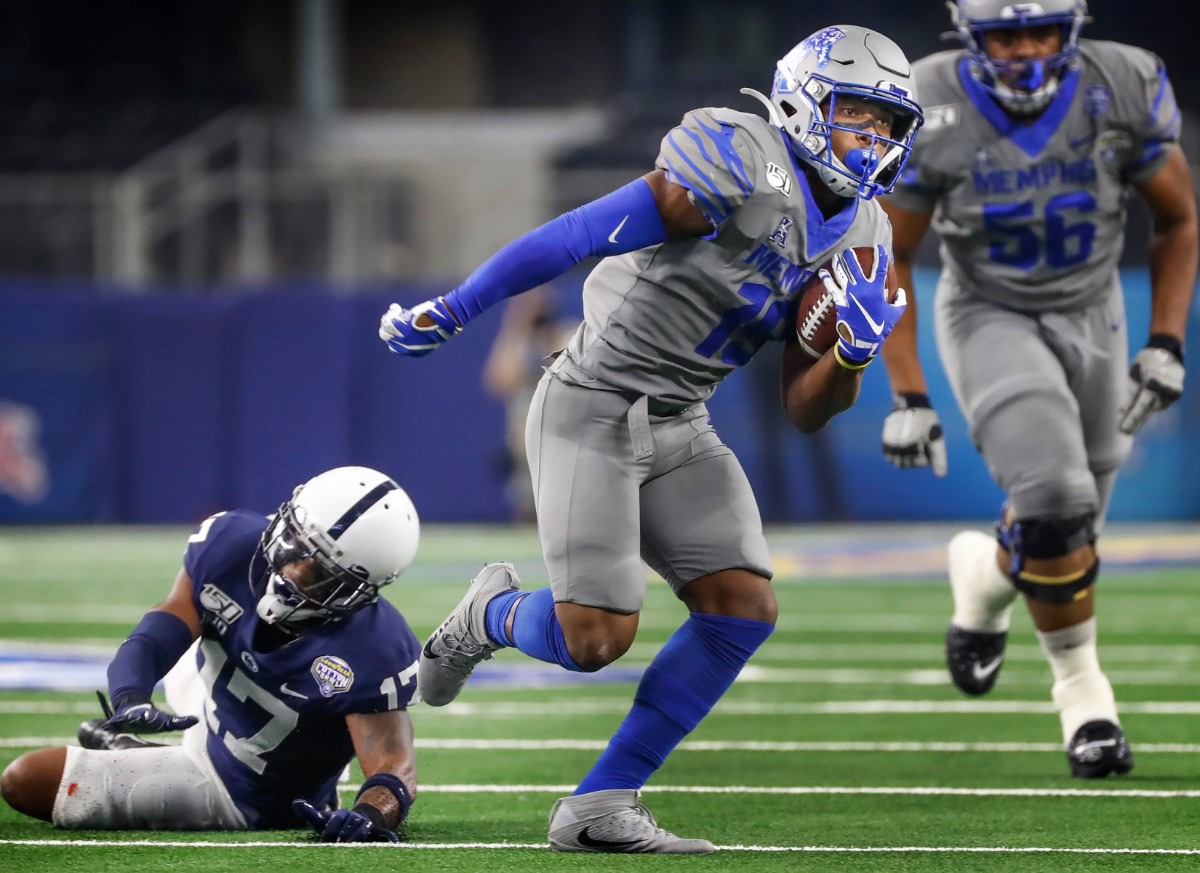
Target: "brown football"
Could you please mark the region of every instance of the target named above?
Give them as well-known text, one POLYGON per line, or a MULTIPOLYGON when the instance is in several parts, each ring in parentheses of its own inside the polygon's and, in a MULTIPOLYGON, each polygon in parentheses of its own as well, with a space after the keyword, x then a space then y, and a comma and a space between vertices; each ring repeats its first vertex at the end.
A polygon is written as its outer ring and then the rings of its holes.
MULTIPOLYGON (((819 358, 835 344, 837 336, 836 329, 837 314, 834 300, 821 281, 818 269, 804 288, 797 311, 795 326, 800 345, 810 357, 819 358)), ((869 275, 873 266, 876 250, 875 246, 859 246, 851 249, 865 273, 869 275)), ((889 279, 887 286, 888 301, 894 302, 898 286, 893 274, 889 279)), ((830 269, 834 261, 832 257, 821 264, 819 269, 830 269)))

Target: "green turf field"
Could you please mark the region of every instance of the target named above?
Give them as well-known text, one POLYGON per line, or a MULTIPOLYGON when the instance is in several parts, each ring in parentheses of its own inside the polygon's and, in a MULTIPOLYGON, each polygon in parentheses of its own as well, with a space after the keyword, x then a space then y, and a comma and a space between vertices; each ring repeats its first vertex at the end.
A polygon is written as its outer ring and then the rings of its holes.
MULTIPOLYGON (((949 685, 940 661, 950 594, 936 572, 942 531, 787 529, 769 533, 779 566, 780 627, 717 709, 645 789, 645 801, 669 830, 713 839, 721 851, 699 858, 564 856, 545 851, 547 810, 583 775, 626 711, 635 676, 684 616, 664 584, 651 581, 638 641, 623 661, 587 681, 563 684, 563 673, 507 651, 485 666, 457 702, 443 709, 414 708, 422 787, 403 845, 320 846, 299 831, 241 834, 60 832, 0 806, 0 871, 421 870, 618 870, 1123 871, 1200 869, 1200 620, 1196 563, 1156 569, 1126 565, 1107 569, 1099 590, 1102 660, 1114 684, 1136 757, 1136 770, 1123 779, 1087 784, 1069 778, 1049 694, 1050 675, 1025 614, 1018 614, 1001 680, 991 697, 965 699, 949 685), (883 541, 884 548, 857 554, 853 543, 883 541)), ((37 672, 93 675, 146 608, 164 596, 178 568, 186 530, 0 530, 0 765, 36 746, 72 741, 79 720, 99 713, 91 691, 21 688, 22 652, 81 656, 83 666, 46 663, 37 672)), ((417 563, 388 593, 422 638, 441 620, 483 560, 512 559, 530 588, 546 581, 531 531, 426 526, 417 563)), ((1111 535, 1114 549, 1132 554, 1140 547, 1111 535)), ((349 800, 362 776, 356 771, 346 789, 349 800)), ((1177 538, 1149 551, 1179 548, 1177 538)))

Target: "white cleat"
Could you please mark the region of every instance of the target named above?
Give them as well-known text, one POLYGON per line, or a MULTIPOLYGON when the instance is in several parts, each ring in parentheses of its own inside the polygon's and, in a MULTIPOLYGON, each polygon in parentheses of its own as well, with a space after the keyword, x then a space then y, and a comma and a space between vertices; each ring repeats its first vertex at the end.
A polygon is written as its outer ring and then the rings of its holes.
POLYGON ((640 792, 635 789, 608 789, 559 799, 551 810, 549 828, 549 845, 551 850, 566 852, 672 854, 707 854, 715 851, 715 847, 709 840, 681 838, 659 827, 653 815, 640 801, 640 792))
POLYGON ((421 698, 431 706, 443 706, 456 698, 477 664, 491 657, 501 647, 490 639, 486 630, 486 608, 488 603, 498 595, 521 588, 519 580, 512 563, 496 563, 485 566, 472 582, 466 594, 450 615, 426 641, 418 661, 418 687, 421 698))
POLYGON ((948 546, 948 575, 955 606, 954 615, 945 637, 947 667, 954 685, 964 693, 975 696, 986 694, 994 686, 1003 662, 1012 607, 1018 592, 996 564, 996 541, 989 535, 976 531, 961 531, 953 537, 948 546))

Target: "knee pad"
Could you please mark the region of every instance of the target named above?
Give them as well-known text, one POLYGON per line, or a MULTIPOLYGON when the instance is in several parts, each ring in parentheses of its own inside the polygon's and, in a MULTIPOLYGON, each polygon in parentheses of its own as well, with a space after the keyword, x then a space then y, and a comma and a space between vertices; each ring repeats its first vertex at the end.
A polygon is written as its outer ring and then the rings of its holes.
POLYGON ((1098 559, 1088 568, 1063 576, 1048 576, 1030 573, 1024 568, 1028 558, 1047 559, 1060 557, 1095 543, 1094 513, 1063 519, 1029 519, 1006 524, 1003 511, 997 525, 997 540, 1011 555, 1009 576, 1018 590, 1035 600, 1056 604, 1068 604, 1077 599, 1082 592, 1093 585, 1098 575, 1099 567, 1098 559))

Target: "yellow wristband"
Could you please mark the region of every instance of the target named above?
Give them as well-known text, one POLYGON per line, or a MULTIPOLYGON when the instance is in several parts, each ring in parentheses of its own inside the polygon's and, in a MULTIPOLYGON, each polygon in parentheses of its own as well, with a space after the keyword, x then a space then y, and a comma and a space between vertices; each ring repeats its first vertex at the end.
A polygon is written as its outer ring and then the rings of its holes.
POLYGON ((868 366, 874 358, 868 358, 865 362, 857 363, 847 361, 842 355, 839 347, 835 344, 833 348, 837 363, 844 368, 853 371, 861 370, 868 366))

